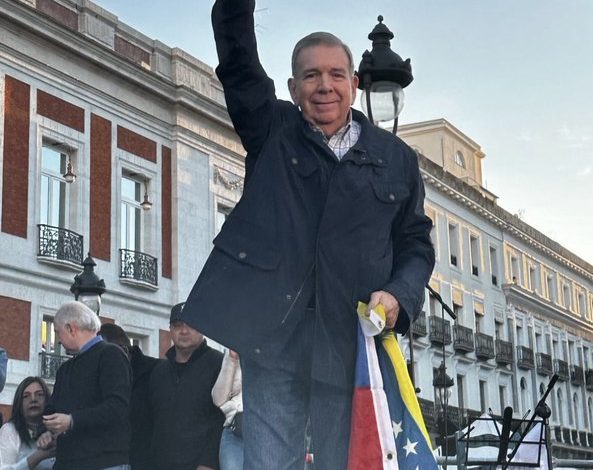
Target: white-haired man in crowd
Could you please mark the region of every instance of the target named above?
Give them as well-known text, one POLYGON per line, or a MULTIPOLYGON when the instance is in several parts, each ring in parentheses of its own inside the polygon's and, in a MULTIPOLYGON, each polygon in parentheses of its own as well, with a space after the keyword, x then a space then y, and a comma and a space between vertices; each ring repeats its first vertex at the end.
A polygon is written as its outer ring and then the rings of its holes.
POLYGON ((54 328, 60 342, 69 353, 75 355, 58 369, 54 389, 44 416, 44 424, 57 440, 55 470, 125 470, 129 468, 129 402, 131 390, 131 373, 128 359, 118 346, 103 341, 102 337, 96 335, 101 325, 98 316, 85 305, 79 302, 68 302, 60 307, 54 318, 54 328))

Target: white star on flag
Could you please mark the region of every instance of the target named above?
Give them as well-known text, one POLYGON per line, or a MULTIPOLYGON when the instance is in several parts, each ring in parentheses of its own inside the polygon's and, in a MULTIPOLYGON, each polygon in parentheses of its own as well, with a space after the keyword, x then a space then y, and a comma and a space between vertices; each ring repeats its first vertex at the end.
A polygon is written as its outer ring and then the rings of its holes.
POLYGON ((401 421, 398 423, 394 421, 392 421, 392 429, 396 439, 402 431, 402 425, 401 427, 402 422, 401 421))
POLYGON ((407 438, 407 444, 404 446, 403 447, 406 451, 406 455, 407 457, 410 453, 417 454, 415 447, 417 446, 418 442, 411 442, 409 438, 407 438))

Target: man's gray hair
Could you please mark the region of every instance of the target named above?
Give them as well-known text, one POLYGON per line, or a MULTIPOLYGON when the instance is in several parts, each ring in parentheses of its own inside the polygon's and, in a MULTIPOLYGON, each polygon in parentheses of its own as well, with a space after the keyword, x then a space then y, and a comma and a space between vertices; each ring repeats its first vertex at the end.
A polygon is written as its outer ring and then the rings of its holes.
POLYGON ((95 333, 101 328, 101 323, 99 318, 96 313, 83 303, 76 301, 71 301, 62 305, 55 314, 54 322, 57 326, 62 327, 67 324, 75 324, 79 329, 89 331, 95 333))
POLYGON ((298 56, 302 50, 311 47, 319 46, 320 45, 332 47, 342 47, 347 56, 349 64, 349 70, 350 74, 354 73, 353 55, 350 49, 343 41, 333 34, 326 32, 314 32, 299 40, 296 44, 293 50, 291 62, 292 72, 293 77, 296 77, 297 62, 298 56))

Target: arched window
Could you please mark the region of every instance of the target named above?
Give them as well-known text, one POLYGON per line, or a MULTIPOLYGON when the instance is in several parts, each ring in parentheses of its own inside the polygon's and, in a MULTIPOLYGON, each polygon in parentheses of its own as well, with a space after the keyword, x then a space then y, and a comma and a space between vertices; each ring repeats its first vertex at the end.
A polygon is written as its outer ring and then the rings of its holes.
POLYGON ((454 156, 454 160, 457 165, 463 168, 467 168, 466 167, 465 159, 461 151, 457 151, 454 156))
POLYGON ((572 420, 572 424, 574 424, 577 429, 582 429, 582 411, 580 408, 579 398, 576 392, 573 396, 573 413, 574 419, 572 420))
POLYGON ((558 388, 557 393, 557 405, 558 409, 557 411, 558 421, 561 425, 564 424, 564 408, 562 390, 558 388))
POLYGON ((530 403, 529 402, 529 392, 527 386, 527 382, 525 378, 521 378, 520 382, 521 398, 523 412, 526 412, 529 408, 530 403))

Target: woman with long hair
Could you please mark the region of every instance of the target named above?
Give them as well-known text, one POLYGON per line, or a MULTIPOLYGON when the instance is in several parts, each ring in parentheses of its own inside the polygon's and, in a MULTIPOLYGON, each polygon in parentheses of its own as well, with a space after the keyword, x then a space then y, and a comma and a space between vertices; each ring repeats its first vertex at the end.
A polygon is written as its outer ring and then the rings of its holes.
POLYGON ((39 377, 27 377, 18 386, 14 396, 12 410, 12 418, 0 428, 0 470, 44 470, 53 468, 54 449, 45 450, 37 447, 36 440, 43 429, 42 424, 42 418, 45 406, 49 396, 48 388, 44 380, 39 377))

